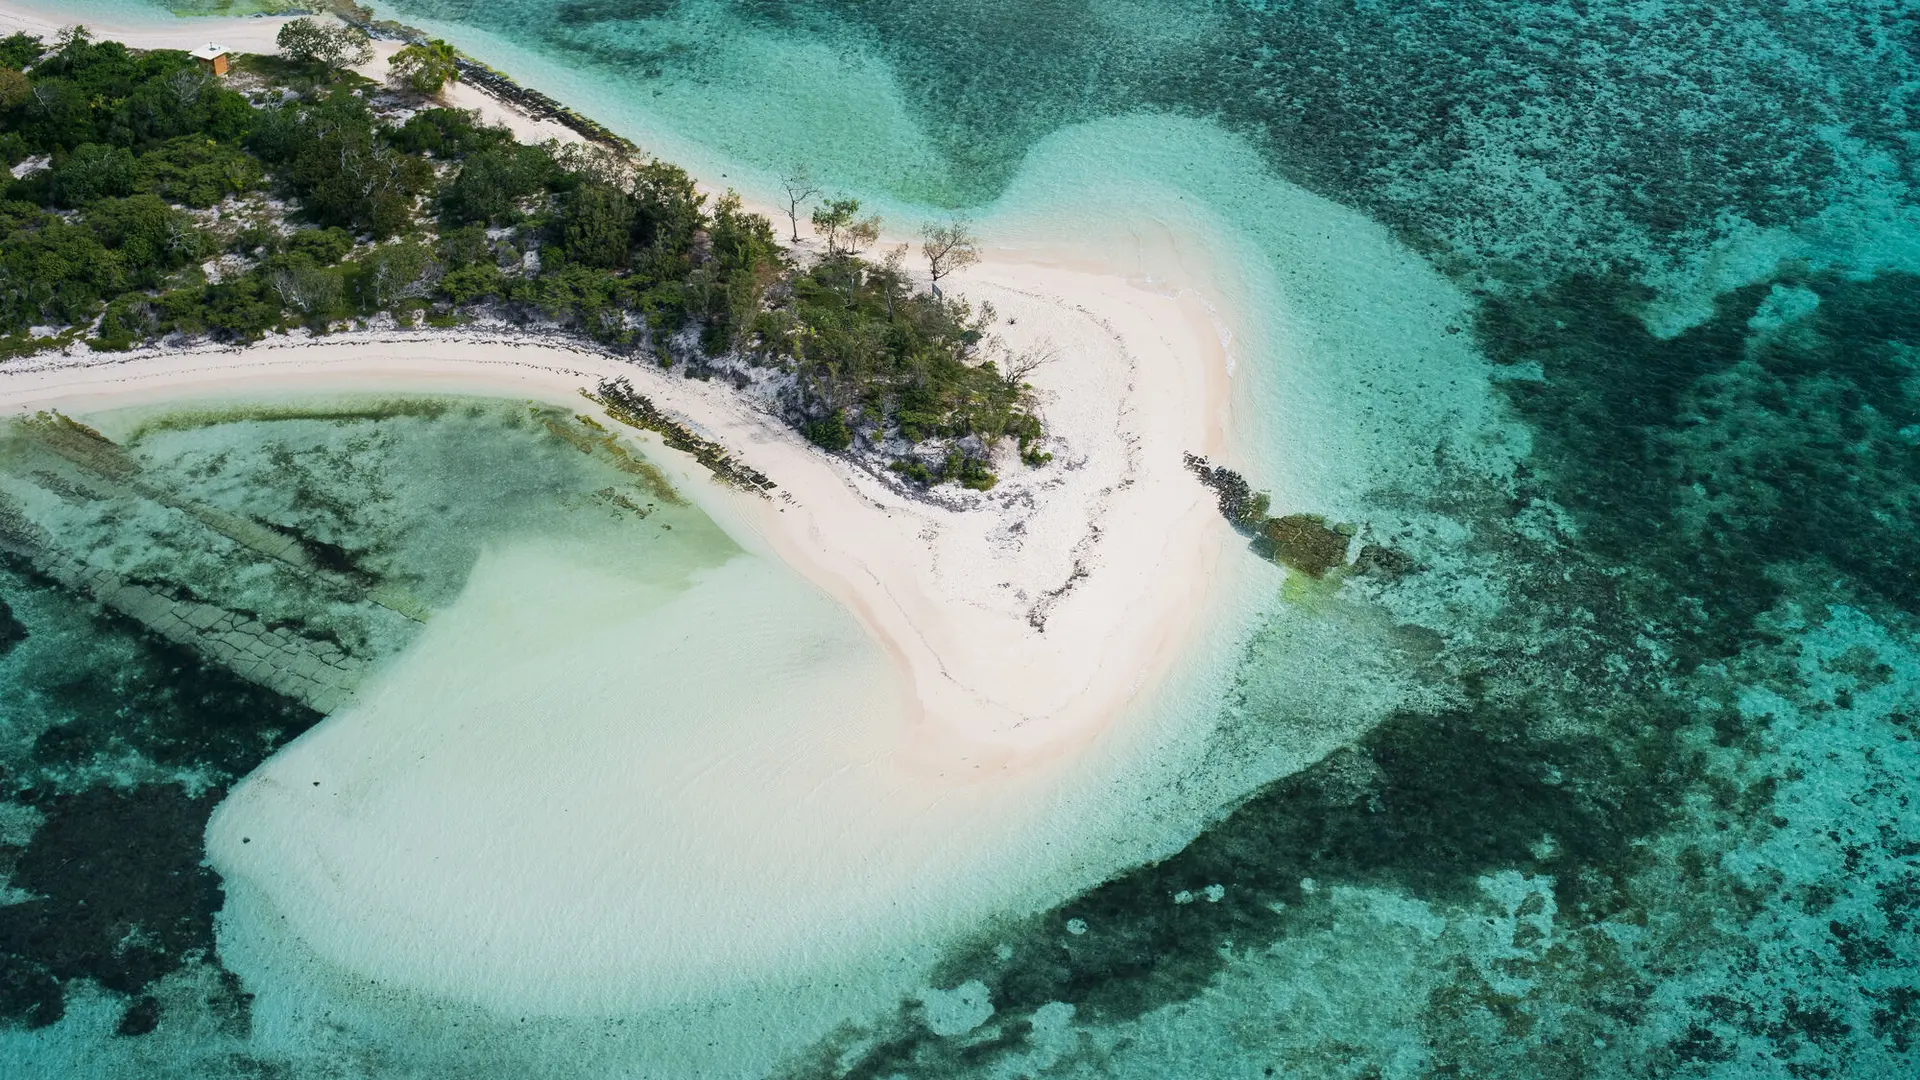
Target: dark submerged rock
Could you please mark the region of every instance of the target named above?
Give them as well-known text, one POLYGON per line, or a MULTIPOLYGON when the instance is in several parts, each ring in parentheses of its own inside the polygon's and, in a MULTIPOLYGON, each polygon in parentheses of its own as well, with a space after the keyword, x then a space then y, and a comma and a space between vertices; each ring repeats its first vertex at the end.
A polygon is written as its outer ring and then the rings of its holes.
POLYGON ((4 656, 28 636, 26 626, 16 618, 4 599, 0 597, 0 656, 4 656))
POLYGON ((1263 535, 1273 546, 1275 557, 1288 566, 1315 577, 1320 577, 1335 567, 1344 566, 1351 533, 1327 524, 1323 516, 1309 514, 1294 514, 1268 520, 1263 529, 1263 535))
POLYGON ((141 1036, 151 1032, 157 1027, 160 1016, 160 1007, 158 1001, 150 995, 144 995, 135 999, 127 1008, 116 1027, 116 1034, 123 1036, 141 1036))

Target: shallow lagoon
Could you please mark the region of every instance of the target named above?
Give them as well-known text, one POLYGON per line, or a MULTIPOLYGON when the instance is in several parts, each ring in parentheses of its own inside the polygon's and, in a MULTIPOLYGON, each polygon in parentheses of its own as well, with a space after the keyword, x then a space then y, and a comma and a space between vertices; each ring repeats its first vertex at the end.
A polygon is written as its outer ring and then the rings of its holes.
MULTIPOLYGON (((1858 3, 1739 13, 1709 5, 1459 8, 1297 5, 1125 6, 406 5, 400 11, 695 166, 760 191, 794 157, 891 212, 925 204, 979 206, 1021 188, 1021 168, 1086 131, 1176 131, 1145 206, 1206 221, 1249 272, 1219 273, 1239 308, 1270 315, 1275 294, 1236 284, 1289 277, 1270 192, 1299 184, 1382 221, 1471 299, 1453 327, 1497 372, 1497 398, 1524 427, 1530 455, 1509 483, 1460 462, 1484 430, 1479 419, 1376 422, 1427 439, 1438 474, 1374 490, 1333 452, 1300 461, 1247 449, 1247 471, 1314 490, 1304 509, 1452 522, 1417 574, 1396 586, 1346 585, 1391 610, 1426 689, 1350 748, 1270 786, 1174 856, 947 954, 935 984, 793 1059, 793 1075, 1722 1075, 1907 1076, 1920 1042, 1914 783, 1915 347, 1910 45, 1899 6, 1858 3)), ((1217 696, 1223 758, 1257 752, 1311 712, 1296 689, 1343 634, 1342 607, 1313 590, 1274 582, 1231 687, 1217 696)), ((180 1010, 154 1031, 153 1057, 240 1036, 180 1010)), ((1272 326, 1240 326, 1240 363, 1257 381, 1286 382, 1272 326)), ((394 1071, 343 1040, 300 1067, 394 1071)), ((1045 188, 1069 193, 1113 171, 1076 152, 1045 188)), ((84 988, 74 1009, 104 1035, 125 1002, 84 988)), ((141 702, 165 726, 200 712, 160 709, 127 678, 94 700, 141 702)), ((1320 429, 1341 430, 1360 414, 1329 409, 1320 429)), ((65 607, 23 599, 18 620, 65 607)), ((545 1045, 500 1038, 489 1052, 545 1045)))

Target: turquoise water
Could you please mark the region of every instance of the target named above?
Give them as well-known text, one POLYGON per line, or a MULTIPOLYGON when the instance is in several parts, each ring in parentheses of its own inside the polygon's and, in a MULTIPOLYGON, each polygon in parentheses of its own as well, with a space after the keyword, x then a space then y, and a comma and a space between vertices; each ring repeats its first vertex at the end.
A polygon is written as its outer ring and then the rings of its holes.
MULTIPOLYGON (((959 206, 1016 242, 1130 214, 1204 237, 1217 258, 1209 293, 1235 314, 1237 466, 1304 509, 1367 522, 1415 563, 1399 578, 1353 578, 1332 598, 1261 577, 1228 684, 1211 692, 1217 760, 1254 762, 1300 732, 1364 715, 1366 732, 1309 770, 1264 782, 1172 855, 1045 912, 998 921, 940 958, 930 987, 790 1050, 776 1076, 1909 1076, 1920 1070, 1920 752, 1920 575, 1920 224, 1915 212, 1916 42, 1911 4, 915 3, 508 2, 397 4, 393 10, 679 159, 761 195, 795 161, 897 218, 959 206), (1384 624, 1392 663, 1342 665, 1347 643, 1384 624)), ((53 584, 10 570, 7 673, 79 719, 87 759, 120 770, 52 810, 24 794, 1 823, 30 875, 128 819, 177 822, 133 893, 166 957, 205 948, 213 899, 187 836, 210 795, 316 716, 295 702, 181 661, 125 623, 100 624, 53 584)), ((39 1023, 56 986, 92 1026, 42 1029, 133 1050, 149 1071, 287 1068, 301 1075, 390 1075, 402 1066, 348 1039, 301 1058, 279 1037, 251 1042, 243 993, 206 960, 139 981, 91 920, 66 919, 92 937, 59 953, 116 959, 8 968, 8 1016, 39 1023), (105 1035, 162 981, 173 990, 146 1045, 105 1035)), ((517 1041, 510 1019, 460 1016, 486 1051, 466 1056, 429 1014, 408 1014, 449 1075, 487 1073, 489 1057, 556 1074, 620 1075, 622 1057, 574 1056, 553 1032, 517 1041)), ((15 739, 5 776, 26 794, 56 783, 15 739)), ((16 870, 14 885, 57 898, 119 888, 103 874, 57 891, 16 870)), ((645 1039, 619 1044, 635 1072, 651 1068, 645 1039)))

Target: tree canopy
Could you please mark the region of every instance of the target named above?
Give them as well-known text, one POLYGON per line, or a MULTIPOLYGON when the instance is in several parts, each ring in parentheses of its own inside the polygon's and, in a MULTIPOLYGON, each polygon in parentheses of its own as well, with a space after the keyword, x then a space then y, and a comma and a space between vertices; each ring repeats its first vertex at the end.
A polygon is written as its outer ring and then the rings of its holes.
POLYGON ((438 94, 447 83, 459 79, 455 48, 443 40, 435 39, 430 41, 411 44, 400 49, 389 62, 390 73, 394 81, 416 92, 430 95, 438 94))
POLYGON ((330 26, 311 18, 294 19, 283 25, 276 35, 276 42, 283 56, 292 62, 330 68, 350 67, 368 63, 373 57, 372 43, 364 31, 349 26, 330 26))
MULTIPOLYGON (((877 264, 860 256, 880 232, 854 199, 831 199, 812 213, 826 252, 785 251, 768 219, 746 211, 732 192, 710 200, 682 168, 605 146, 526 145, 468 112, 372 94, 369 81, 333 66, 352 57, 329 28, 296 20, 282 36, 282 61, 241 57, 253 98, 211 78, 183 51, 135 52, 76 30, 50 45, 24 34, 0 39, 0 153, 11 167, 34 157, 46 163, 0 189, 0 358, 85 338, 94 349, 120 349, 177 336, 243 341, 300 327, 323 333, 380 315, 404 325, 451 325, 478 315, 557 325, 613 350, 707 376, 723 370, 743 384, 756 369, 782 381, 787 417, 821 448, 884 453, 909 482, 992 486, 994 451, 1010 440, 1036 466, 1041 428, 1018 360, 998 353, 988 332, 992 313, 913 286, 897 252, 877 264)), ((957 223, 923 247, 939 278, 964 262, 973 242, 957 223)), ((414 55, 451 65, 452 51, 437 42, 414 55)))

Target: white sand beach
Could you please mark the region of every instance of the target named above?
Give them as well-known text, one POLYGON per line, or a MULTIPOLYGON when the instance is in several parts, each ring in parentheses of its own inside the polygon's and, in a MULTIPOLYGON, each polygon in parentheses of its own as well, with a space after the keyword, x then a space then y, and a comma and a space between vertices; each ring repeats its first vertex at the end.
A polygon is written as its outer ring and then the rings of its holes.
POLYGON ((12 414, 53 407, 77 413, 141 403, 315 392, 403 391, 528 397, 566 403, 624 431, 578 395, 604 377, 626 377, 656 402, 776 481, 779 495, 770 501, 723 488, 687 461, 683 484, 701 506, 750 546, 779 557, 854 611, 906 671, 929 731, 945 731, 1017 754, 1092 735, 1120 704, 1164 669, 1196 617, 1220 548, 1231 536, 1204 489, 1182 465, 1182 452, 1216 452, 1222 438, 1225 362, 1208 313, 1190 297, 1158 293, 1089 272, 989 258, 965 287, 1019 321, 1007 337, 1042 336, 1060 348, 1060 360, 1034 374, 1051 429, 1066 445, 1055 465, 1010 476, 993 491, 956 510, 924 501, 810 446, 780 420, 757 411, 728 388, 589 353, 508 339, 435 332, 266 342, 247 348, 29 359, 0 369, 0 394, 12 414))

